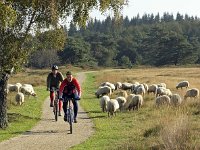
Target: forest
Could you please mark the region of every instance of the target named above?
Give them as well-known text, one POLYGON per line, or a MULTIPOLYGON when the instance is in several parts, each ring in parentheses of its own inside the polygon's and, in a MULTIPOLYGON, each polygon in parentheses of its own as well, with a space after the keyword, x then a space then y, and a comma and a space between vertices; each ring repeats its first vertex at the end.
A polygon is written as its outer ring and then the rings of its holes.
POLYGON ((88 21, 86 26, 78 28, 75 24, 71 23, 69 27, 64 26, 61 31, 50 30, 44 32, 40 32, 33 37, 35 45, 34 50, 28 60, 27 64, 29 67, 42 68, 51 66, 53 64, 70 64, 79 66, 98 67, 117 67, 130 68, 134 66, 144 65, 153 66, 179 65, 198 64, 200 63, 200 19, 195 16, 182 15, 178 12, 175 16, 166 12, 162 16, 158 13, 157 15, 150 14, 138 15, 130 19, 127 17, 122 17, 117 20, 108 16, 105 20, 101 21, 96 19, 92 19, 88 21), (64 41, 64 48, 59 45, 59 41, 64 41), (57 42, 53 44, 54 38, 57 42), (58 47, 61 51, 57 52, 58 47))

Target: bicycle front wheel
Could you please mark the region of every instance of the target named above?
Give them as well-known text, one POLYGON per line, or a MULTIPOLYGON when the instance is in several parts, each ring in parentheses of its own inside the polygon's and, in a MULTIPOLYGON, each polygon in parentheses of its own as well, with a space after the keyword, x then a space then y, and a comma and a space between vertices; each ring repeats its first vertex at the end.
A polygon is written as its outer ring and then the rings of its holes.
POLYGON ((55 110, 54 108, 55 112, 54 113, 55 117, 55 121, 59 120, 58 119, 58 104, 56 103, 54 104, 55 110))
POLYGON ((70 131, 71 135, 72 134, 73 126, 72 128, 73 124, 73 116, 72 111, 73 110, 69 109, 69 119, 70 131))

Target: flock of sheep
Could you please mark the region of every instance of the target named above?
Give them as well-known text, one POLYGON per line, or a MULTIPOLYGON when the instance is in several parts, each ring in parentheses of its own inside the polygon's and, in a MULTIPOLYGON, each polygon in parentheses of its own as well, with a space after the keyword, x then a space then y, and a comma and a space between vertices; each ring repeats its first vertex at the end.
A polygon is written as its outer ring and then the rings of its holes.
POLYGON ((95 94, 97 98, 100 98, 100 106, 103 112, 108 112, 108 116, 114 115, 119 108, 120 111, 125 110, 138 110, 143 104, 144 100, 144 96, 147 92, 147 94, 153 93, 155 96, 155 105, 157 106, 164 105, 164 104, 176 106, 180 105, 183 101, 190 97, 191 98, 198 98, 199 96, 199 89, 195 88, 188 89, 189 87, 189 81, 181 81, 176 85, 176 89, 182 88, 186 88, 187 90, 185 94, 183 99, 181 97, 179 94, 173 94, 170 89, 168 89, 165 83, 147 85, 146 83, 141 83, 143 84, 137 83, 139 82, 131 83, 126 82, 124 83, 118 82, 115 84, 109 82, 105 82, 101 83, 95 94), (111 97, 112 93, 117 90, 117 97, 113 99, 111 97))
POLYGON ((32 96, 36 96, 36 94, 32 85, 30 84, 24 84, 22 85, 21 83, 18 83, 14 84, 8 84, 7 87, 6 91, 7 89, 7 94, 11 92, 17 92, 16 97, 15 95, 15 100, 18 105, 22 105, 24 102, 24 97, 25 97, 24 95, 32 96))

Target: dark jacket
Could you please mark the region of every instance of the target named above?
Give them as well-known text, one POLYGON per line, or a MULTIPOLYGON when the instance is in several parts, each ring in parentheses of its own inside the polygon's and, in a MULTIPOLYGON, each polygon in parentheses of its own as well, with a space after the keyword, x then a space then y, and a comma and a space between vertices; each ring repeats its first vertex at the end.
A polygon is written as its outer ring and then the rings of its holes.
POLYGON ((52 72, 50 73, 49 74, 47 78, 47 88, 50 89, 53 87, 57 88, 58 90, 60 85, 60 84, 64 79, 64 78, 61 72, 57 72, 56 76, 54 76, 52 72))

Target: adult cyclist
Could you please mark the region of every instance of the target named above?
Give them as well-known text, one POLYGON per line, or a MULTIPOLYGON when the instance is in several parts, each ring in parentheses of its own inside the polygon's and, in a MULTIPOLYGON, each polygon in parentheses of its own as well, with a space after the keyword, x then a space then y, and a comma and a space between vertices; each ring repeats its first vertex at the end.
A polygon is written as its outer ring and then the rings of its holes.
MULTIPOLYGON (((64 114, 66 114, 67 108, 67 101, 65 101, 65 99, 69 98, 73 98, 74 100, 72 101, 73 105, 74 115, 74 123, 77 123, 78 104, 78 101, 76 100, 80 100, 81 94, 81 88, 79 83, 77 79, 73 77, 71 72, 69 70, 66 74, 66 77, 63 81, 60 86, 59 93, 60 99, 62 99, 63 101, 63 108, 64 114)), ((68 120, 67 119, 67 116, 64 116, 64 121, 68 120)))
MULTIPOLYGON (((59 87, 61 83, 64 79, 64 78, 61 72, 58 71, 58 67, 57 65, 53 65, 52 67, 52 71, 48 74, 47 81, 47 90, 50 91, 50 107, 53 107, 54 102, 53 104, 53 102, 55 95, 54 96, 54 91, 52 90, 53 88, 58 89, 59 89, 59 87)), ((59 116, 61 116, 62 101, 59 100, 59 116)), ((58 93, 59 95, 59 92, 58 93)))

